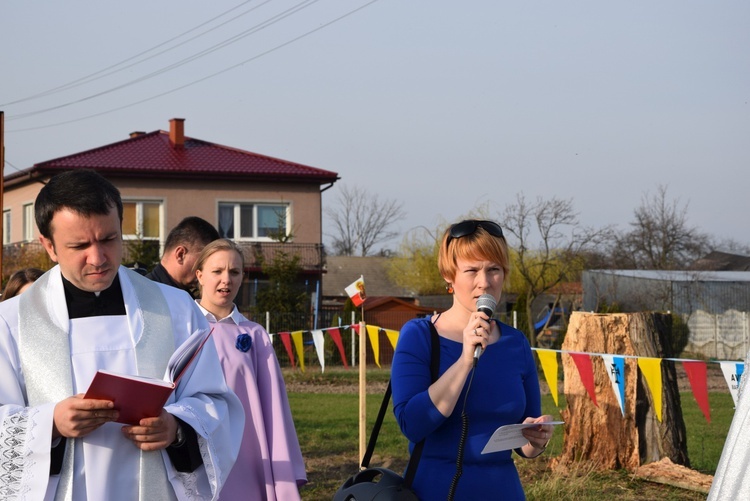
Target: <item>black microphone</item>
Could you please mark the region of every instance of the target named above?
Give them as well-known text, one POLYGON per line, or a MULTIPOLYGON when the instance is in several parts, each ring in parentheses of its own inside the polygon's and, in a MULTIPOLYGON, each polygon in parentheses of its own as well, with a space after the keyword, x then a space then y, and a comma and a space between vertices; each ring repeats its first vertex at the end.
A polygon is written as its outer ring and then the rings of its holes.
MULTIPOLYGON (((477 311, 485 314, 491 319, 498 304, 495 299, 492 295, 488 294, 482 294, 478 299, 476 305, 477 311)), ((476 346, 474 355, 475 363, 483 353, 483 351, 481 344, 476 346)))

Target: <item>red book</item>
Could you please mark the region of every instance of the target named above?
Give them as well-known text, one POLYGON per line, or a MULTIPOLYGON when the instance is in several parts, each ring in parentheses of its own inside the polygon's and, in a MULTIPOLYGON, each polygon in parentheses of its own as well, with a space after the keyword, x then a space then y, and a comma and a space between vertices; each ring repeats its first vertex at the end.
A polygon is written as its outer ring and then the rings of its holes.
POLYGON ((142 418, 159 416, 165 404, 175 387, 174 383, 155 378, 142 377, 131 375, 119 374, 99 369, 84 397, 90 399, 111 400, 120 414, 117 422, 136 426, 142 418))
POLYGON ((165 404, 181 378, 198 355, 214 329, 204 336, 199 332, 190 337, 171 357, 168 366, 171 381, 144 376, 120 374, 104 370, 98 370, 83 398, 109 400, 114 403, 114 408, 120 412, 117 422, 136 426, 142 418, 159 416, 165 404))

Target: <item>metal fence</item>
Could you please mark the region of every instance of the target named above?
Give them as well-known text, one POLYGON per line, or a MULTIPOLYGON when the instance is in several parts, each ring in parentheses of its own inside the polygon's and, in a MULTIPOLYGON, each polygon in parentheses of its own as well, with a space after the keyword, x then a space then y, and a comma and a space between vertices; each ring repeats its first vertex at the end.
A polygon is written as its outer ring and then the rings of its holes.
POLYGON ((702 310, 698 310, 685 317, 690 333, 688 344, 685 349, 689 352, 720 360, 740 360, 745 358, 750 348, 750 316, 747 311, 729 310, 723 313, 709 313, 702 310))

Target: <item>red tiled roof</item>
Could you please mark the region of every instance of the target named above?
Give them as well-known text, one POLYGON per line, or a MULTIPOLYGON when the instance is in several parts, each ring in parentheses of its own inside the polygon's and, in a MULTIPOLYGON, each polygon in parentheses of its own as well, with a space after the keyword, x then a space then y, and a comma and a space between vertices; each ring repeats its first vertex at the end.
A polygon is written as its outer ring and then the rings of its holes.
POLYGON ((209 175, 213 179, 251 179, 263 181, 308 182, 330 183, 338 179, 337 173, 255 153, 232 148, 201 140, 185 137, 183 147, 173 147, 168 132, 159 130, 139 135, 125 140, 79 153, 35 164, 30 170, 52 173, 56 171, 78 168, 90 168, 105 174, 130 175, 141 177, 159 177, 204 178, 209 175))

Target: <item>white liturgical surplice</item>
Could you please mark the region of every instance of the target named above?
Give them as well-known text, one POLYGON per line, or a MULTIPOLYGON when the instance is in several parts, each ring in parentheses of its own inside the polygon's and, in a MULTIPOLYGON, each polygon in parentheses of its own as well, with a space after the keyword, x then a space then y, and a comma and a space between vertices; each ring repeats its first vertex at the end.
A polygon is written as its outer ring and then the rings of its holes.
MULTIPOLYGON (((0 475, 0 499, 70 499, 75 500, 214 499, 233 464, 241 438, 244 416, 241 405, 235 395, 227 389, 213 344, 209 339, 190 373, 185 376, 165 407, 169 412, 183 420, 197 432, 204 465, 191 473, 176 472, 164 450, 142 454, 120 431, 122 424, 108 423, 82 439, 68 440, 67 463, 60 475, 49 475, 53 412, 56 401, 76 393, 84 393, 98 368, 129 374, 147 374, 159 369, 164 376, 169 355, 192 334, 208 330, 208 325, 190 297, 183 291, 152 282, 124 268, 119 273, 127 314, 123 316, 91 317, 69 320, 59 268, 55 267, 40 279, 23 295, 0 303, 0 475), (45 355, 23 359, 34 344, 33 332, 20 332, 19 307, 22 300, 33 301, 33 311, 46 313, 54 328, 69 335, 65 343, 51 342, 45 355), (162 295, 167 313, 159 319, 159 308, 154 306, 154 293, 162 295), (71 376, 68 381, 58 381, 60 364, 71 376), (171 328, 174 337, 165 344, 164 327, 171 328), (35 387, 44 387, 45 376, 53 388, 30 391, 35 387), (65 470, 72 473, 70 485, 66 487, 65 470), (71 393, 60 397, 61 388, 71 393), (31 367, 43 368, 32 372, 31 367)), ((40 324, 35 316, 31 325, 40 324)), ((25 312, 32 303, 26 303, 25 312)))

